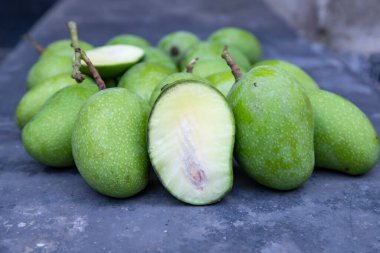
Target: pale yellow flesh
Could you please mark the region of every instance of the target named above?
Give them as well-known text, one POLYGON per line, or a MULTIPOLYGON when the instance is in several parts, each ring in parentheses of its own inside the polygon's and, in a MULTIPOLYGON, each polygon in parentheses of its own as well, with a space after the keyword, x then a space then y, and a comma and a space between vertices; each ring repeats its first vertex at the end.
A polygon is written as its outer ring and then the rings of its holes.
POLYGON ((228 106, 221 95, 208 87, 198 84, 186 84, 173 88, 160 98, 156 105, 149 124, 149 150, 152 163, 166 188, 177 198, 189 203, 198 204, 206 204, 220 199, 230 189, 232 182, 231 160, 234 135, 234 121, 228 106))
MULTIPOLYGON (((127 45, 110 45, 96 48, 86 51, 87 55, 91 61, 95 66, 103 66, 123 64, 136 62, 142 58, 144 54, 143 49, 135 46, 127 45)), ((85 63, 82 59, 82 65, 85 66, 85 63)))

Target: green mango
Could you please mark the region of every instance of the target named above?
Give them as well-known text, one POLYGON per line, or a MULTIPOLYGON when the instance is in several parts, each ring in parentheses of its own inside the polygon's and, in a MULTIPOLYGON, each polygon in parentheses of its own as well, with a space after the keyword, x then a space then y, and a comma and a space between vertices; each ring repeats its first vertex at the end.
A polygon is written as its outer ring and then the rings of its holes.
POLYGON ((314 165, 313 122, 313 115, 310 101, 299 86, 282 71, 276 68, 267 66, 254 67, 240 79, 232 88, 228 96, 228 101, 235 115, 236 127, 236 135, 235 156, 240 166, 254 179, 261 184, 274 189, 285 190, 293 189, 301 185, 311 176, 314 165))
POLYGON ((84 105, 79 114, 73 131, 72 140, 72 147, 75 163, 81 175, 90 186, 97 191, 105 195, 117 198, 123 198, 132 196, 145 188, 148 182, 149 174, 149 161, 147 152, 146 135, 146 129, 149 112, 149 108, 141 98, 126 89, 120 88, 111 88, 99 92, 90 98, 84 105))
POLYGON ((318 91, 308 95, 312 104, 314 115, 315 128, 314 133, 315 157, 316 166, 335 170, 354 175, 358 175, 366 173, 376 165, 379 155, 379 141, 378 136, 373 126, 367 116, 356 106, 347 100, 337 95, 327 91, 318 91))
POLYGON ((319 87, 317 83, 305 72, 302 69, 295 65, 285 61, 277 60, 268 60, 264 61, 261 61, 254 65, 257 66, 271 66, 279 68, 286 72, 290 77, 294 79, 300 84, 303 89, 305 93, 310 94, 311 92, 318 91, 319 87))
MULTIPOLYGON (((209 76, 217 73, 226 72, 231 72, 230 68, 227 64, 225 60, 221 59, 199 59, 193 67, 192 73, 205 78, 209 76)), ((246 72, 246 68, 240 68, 242 72, 246 72)))
POLYGON ((166 53, 159 49, 151 47, 147 48, 144 49, 145 56, 144 54, 143 62, 148 63, 152 63, 156 64, 161 65, 166 68, 172 72, 177 72, 177 68, 175 64, 172 60, 166 53))
MULTIPOLYGON (((221 56, 225 45, 215 42, 206 41, 208 42, 202 42, 197 44, 188 50, 181 62, 181 70, 185 70, 188 64, 191 60, 195 58, 199 58, 199 60, 214 59, 222 59, 221 56)), ((245 69, 250 69, 251 64, 246 56, 238 49, 232 46, 229 46, 228 50, 231 56, 239 67, 245 69)))
POLYGON ((150 47, 150 43, 143 38, 142 37, 130 34, 125 34, 121 35, 118 35, 112 38, 108 41, 107 40, 106 45, 131 45, 139 47, 144 49, 150 47))
POLYGON ((179 62, 184 56, 187 50, 198 43, 200 41, 198 37, 192 33, 185 31, 177 31, 168 34, 161 39, 158 44, 158 47, 171 57, 174 62, 179 62))
POLYGON ((39 59, 32 67, 28 73, 27 80, 27 84, 28 90, 40 84, 44 81, 54 76, 64 73, 70 75, 72 71, 72 59, 68 57, 56 56, 52 56, 48 57, 44 57, 39 59))
POLYGON ((71 146, 71 140, 72 130, 78 114, 82 106, 87 99, 98 91, 97 85, 92 84, 81 84, 77 85, 72 85, 62 89, 50 98, 46 102, 39 112, 28 122, 22 130, 22 141, 27 152, 35 159, 45 165, 56 167, 66 167, 74 165, 71 146))
POLYGON ((217 73, 211 75, 207 77, 207 80, 216 88, 217 88, 226 98, 228 94, 232 87, 235 82, 235 78, 232 73, 231 71, 227 71, 223 72, 217 73))
POLYGON ((161 93, 162 90, 164 86, 181 80, 191 80, 198 81, 206 83, 208 83, 208 81, 207 80, 192 73, 182 72, 178 72, 180 73, 174 73, 166 77, 160 81, 153 91, 149 101, 149 105, 153 106, 156 100, 161 93))
POLYGON ((218 30, 211 34, 208 39, 210 41, 215 41, 225 45, 233 46, 237 48, 242 51, 249 60, 251 64, 258 62, 261 58, 262 52, 261 45, 257 38, 251 33, 246 30, 240 28, 232 27, 226 27, 218 30))
POLYGON ((121 78, 119 82, 118 86, 125 88, 135 93, 145 100, 148 104, 153 91, 160 81, 173 72, 164 67, 160 65, 152 63, 139 63, 130 68, 121 78))
MULTIPOLYGON (((71 40, 67 39, 62 39, 64 40, 58 40, 48 45, 45 49, 41 55, 41 58, 56 56, 59 57, 66 57, 70 59, 71 61, 74 56, 74 51, 72 47, 71 46, 71 40)), ((80 40, 79 44, 80 48, 85 51, 92 49, 93 47, 92 45, 86 42, 80 40)))
MULTIPOLYGON (((56 75, 44 81, 40 84, 34 87, 27 92, 22 98, 17 107, 16 112, 16 120, 19 127, 22 128, 31 120, 34 115, 38 113, 41 108, 50 97, 60 90, 68 86, 75 85, 76 81, 72 78, 70 74, 66 73, 64 74, 56 75)), ((81 83, 83 84, 85 83, 94 84, 94 80, 87 78, 81 83)))

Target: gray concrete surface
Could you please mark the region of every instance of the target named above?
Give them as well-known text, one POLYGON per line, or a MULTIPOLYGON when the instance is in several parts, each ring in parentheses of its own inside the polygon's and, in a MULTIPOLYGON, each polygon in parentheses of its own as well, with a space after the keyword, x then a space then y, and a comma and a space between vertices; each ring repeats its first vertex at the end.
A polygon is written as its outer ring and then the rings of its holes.
MULTIPOLYGON (((27 71, 38 57, 28 44, 23 42, 14 49, 0 66, 0 252, 226 252, 298 253, 303 252, 380 252, 380 166, 362 177, 353 177, 320 169, 316 169, 311 179, 297 190, 286 192, 273 191, 260 186, 248 178, 239 168, 235 168, 234 190, 222 201, 212 206, 196 207, 182 204, 168 194, 152 173, 149 186, 140 194, 127 200, 116 200, 99 195, 88 187, 74 168, 63 170, 45 167, 34 161, 25 152, 20 141, 20 133, 14 121, 13 114, 17 103, 25 91, 25 78, 27 71)), ((265 58, 281 58, 297 64, 304 68, 317 80, 321 87, 345 96, 356 104, 371 118, 378 132, 380 131, 380 104, 379 95, 370 84, 348 70, 340 60, 323 48, 302 39, 259 0, 245 0, 208 2, 200 0, 148 1, 134 1, 68 0, 57 5, 35 25, 31 32, 43 44, 67 36, 66 21, 72 19, 79 23, 79 37, 99 46, 113 35, 127 32, 141 35, 154 42, 168 32, 179 29, 189 30, 204 38, 218 27, 229 25, 241 26, 254 32, 263 43, 265 58)))

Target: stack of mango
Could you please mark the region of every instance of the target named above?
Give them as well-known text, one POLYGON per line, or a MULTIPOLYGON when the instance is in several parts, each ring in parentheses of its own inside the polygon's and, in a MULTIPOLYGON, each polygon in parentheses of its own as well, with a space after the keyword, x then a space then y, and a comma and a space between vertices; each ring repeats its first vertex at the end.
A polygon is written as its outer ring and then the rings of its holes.
POLYGON ((184 31, 173 32, 162 38, 154 48, 143 38, 130 34, 115 36, 103 46, 95 48, 82 40, 77 47, 85 53, 95 68, 91 70, 91 64, 80 58, 80 70, 85 80, 79 83, 73 79, 76 59, 71 45, 75 44, 75 38, 53 42, 44 49, 37 63, 30 69, 27 80, 28 91, 21 100, 16 111, 16 120, 22 131, 22 141, 27 152, 35 159, 45 165, 55 167, 77 167, 81 175, 92 188, 105 195, 117 198, 125 198, 135 195, 147 186, 149 179, 149 172, 152 167, 165 188, 177 199, 193 205, 203 205, 220 201, 233 187, 233 158, 247 175, 257 182, 270 188, 281 190, 295 189, 309 179, 315 167, 322 167, 353 175, 363 175, 376 165, 379 154, 379 143, 377 134, 369 119, 358 107, 338 95, 320 89, 315 81, 299 67, 281 60, 261 60, 261 46, 254 34, 240 28, 229 27, 220 29, 211 34, 206 41, 202 41, 194 34, 184 31), (101 87, 100 82, 104 82, 107 88, 101 87))

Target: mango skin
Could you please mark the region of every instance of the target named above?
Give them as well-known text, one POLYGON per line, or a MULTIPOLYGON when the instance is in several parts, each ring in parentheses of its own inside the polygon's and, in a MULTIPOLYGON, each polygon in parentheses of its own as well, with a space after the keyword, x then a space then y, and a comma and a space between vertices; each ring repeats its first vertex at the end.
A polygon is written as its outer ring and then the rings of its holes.
POLYGON ((251 33, 243 29, 234 27, 226 27, 218 30, 213 33, 209 36, 208 40, 218 42, 224 45, 234 46, 235 47, 242 51, 249 60, 252 65, 257 62, 261 59, 262 53, 261 45, 257 38, 251 33))
POLYGON ((179 62, 184 56, 187 50, 201 41, 199 39, 195 34, 185 31, 177 31, 168 34, 161 39, 158 43, 158 47, 162 50, 173 59, 174 62, 179 62), (177 49, 177 51, 173 51, 173 47, 177 49))
POLYGON ((180 73, 174 73, 166 77, 160 81, 153 91, 149 101, 149 105, 153 106, 162 91, 162 89, 165 85, 180 81, 191 80, 207 83, 209 83, 207 80, 192 73, 182 72, 178 72, 180 73))
MULTIPOLYGON (((206 59, 202 60, 198 60, 194 66, 193 68, 193 72, 194 74, 205 78, 211 75, 218 73, 225 72, 230 72, 231 74, 231 70, 224 59, 206 59)), ((245 73, 247 69, 243 68, 240 68, 241 72, 245 73)))
POLYGON ((318 85, 307 73, 297 66, 289 62, 284 61, 280 60, 265 60, 267 61, 262 61, 254 65, 255 66, 270 66, 277 67, 283 70, 298 82, 306 94, 309 94, 320 89, 318 85))
POLYGON ((372 169, 376 164, 379 156, 379 140, 376 131, 367 116, 357 107, 349 101, 337 95, 327 91, 320 91, 312 93, 309 97, 314 110, 315 132, 314 137, 316 166, 335 170, 352 175, 360 175, 365 173, 372 169))
MULTIPOLYGON (((64 40, 58 40, 48 45, 45 49, 41 55, 41 58, 50 57, 52 56, 65 57, 69 58, 71 60, 74 56, 74 51, 72 47, 71 46, 71 40, 67 39, 62 39, 64 40)), ((81 49, 86 51, 92 49, 93 47, 92 45, 86 42, 80 40, 79 44, 81 49)))
POLYGON ((310 101, 299 86, 276 68, 265 66, 252 68, 240 81, 233 86, 228 96, 228 101, 235 115, 236 131, 235 157, 242 168, 254 179, 261 184, 274 189, 283 190, 293 189, 301 185, 311 176, 314 165, 313 122, 313 116, 310 101))
MULTIPOLYGON (((40 84, 34 87, 27 92, 22 98, 17 107, 16 112, 16 120, 19 127, 22 128, 31 120, 34 115, 38 113, 47 100, 57 92, 62 89, 68 86, 77 84, 75 80, 71 78, 70 74, 66 73, 60 75, 54 76, 44 81, 40 84)), ((94 80, 87 78, 81 83, 83 84, 85 83, 94 84, 94 80)))
POLYGON ((231 71, 226 71, 224 72, 216 73, 211 75, 207 77, 207 80, 216 88, 226 97, 227 97, 232 87, 235 82, 235 78, 232 73, 231 71))
POLYGON ((71 140, 72 131, 78 114, 82 106, 87 99, 98 91, 97 86, 92 84, 82 84, 69 86, 61 90, 49 99, 37 114, 25 126, 22 130, 22 141, 27 152, 35 159, 45 165, 56 167, 66 167, 75 165, 72 155, 71 140))
POLYGON ((149 112, 149 108, 141 98, 127 90, 123 88, 111 88, 100 92, 90 98, 83 107, 79 114, 72 136, 72 146, 75 163, 81 175, 90 186, 97 191, 105 195, 117 198, 123 198, 132 196, 145 188, 148 182, 149 172, 149 163, 146 140, 146 130, 149 112))
POLYGON ((143 59, 142 62, 158 64, 166 68, 170 71, 173 72, 177 72, 177 67, 170 57, 164 52, 161 50, 157 48, 150 47, 148 48, 144 48, 144 54, 145 54, 143 59))
POLYGON ((112 38, 106 42, 106 45, 131 45, 136 46, 142 48, 146 48, 150 47, 150 43, 144 39, 142 37, 130 34, 125 34, 121 35, 118 35, 112 38))
POLYGON ((30 89, 40 84, 44 81, 54 76, 61 74, 66 73, 70 75, 72 71, 72 60, 70 57, 60 56, 56 56, 52 55, 54 56, 40 58, 32 67, 28 72, 27 81, 27 88, 30 89))
MULTIPOLYGON (((217 42, 208 41, 202 42, 197 44, 188 50, 181 62, 180 66, 182 71, 186 69, 186 67, 191 60, 197 57, 200 59, 198 60, 214 59, 223 60, 222 53, 224 48, 224 44, 221 44, 217 42)), ((238 49, 232 46, 229 46, 228 50, 231 56, 239 67, 245 69, 250 69, 251 65, 247 57, 238 49)))
POLYGON ((120 87, 125 88, 142 97, 148 104, 152 93, 161 80, 172 73, 172 72, 163 66, 151 63, 139 63, 130 68, 121 78, 118 85, 120 87))

